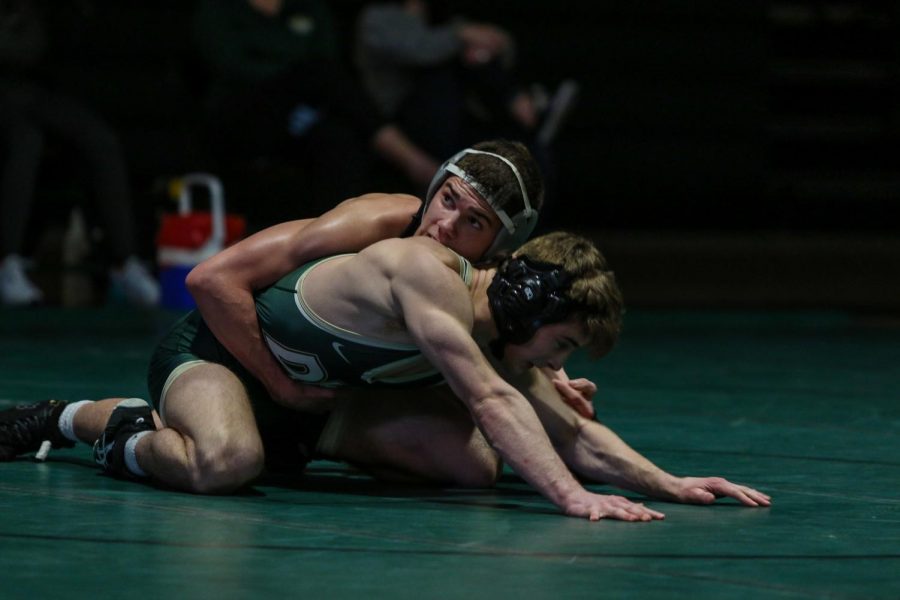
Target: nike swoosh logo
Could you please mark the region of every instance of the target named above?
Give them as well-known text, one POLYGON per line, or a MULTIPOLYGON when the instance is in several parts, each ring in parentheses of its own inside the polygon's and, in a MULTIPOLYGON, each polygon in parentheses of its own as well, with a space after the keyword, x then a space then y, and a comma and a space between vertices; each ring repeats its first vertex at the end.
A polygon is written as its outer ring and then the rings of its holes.
POLYGON ((338 342, 332 342, 332 346, 334 350, 346 363, 351 364, 351 362, 344 354, 342 350, 344 345, 338 342))

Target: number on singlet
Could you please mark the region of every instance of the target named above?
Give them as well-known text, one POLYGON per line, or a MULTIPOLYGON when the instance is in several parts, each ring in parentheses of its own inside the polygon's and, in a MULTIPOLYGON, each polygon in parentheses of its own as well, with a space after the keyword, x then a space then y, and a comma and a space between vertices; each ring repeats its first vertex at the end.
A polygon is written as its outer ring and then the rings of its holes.
POLYGON ((265 339, 269 348, 286 370, 291 378, 297 380, 309 383, 317 383, 327 380, 327 374, 317 355, 287 348, 266 334, 265 339))

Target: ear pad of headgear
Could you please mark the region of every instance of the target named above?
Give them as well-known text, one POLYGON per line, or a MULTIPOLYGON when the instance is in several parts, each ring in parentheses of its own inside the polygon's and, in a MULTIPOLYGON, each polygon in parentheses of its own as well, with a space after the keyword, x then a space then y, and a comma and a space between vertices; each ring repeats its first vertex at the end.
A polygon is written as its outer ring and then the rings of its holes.
POLYGON ((571 303, 564 293, 571 283, 571 276, 559 266, 532 260, 526 257, 515 257, 507 260, 499 267, 488 289, 488 295, 491 312, 498 329, 500 344, 510 343, 519 344, 529 341, 540 326, 565 320, 570 315, 571 303))
POLYGON ((505 227, 499 231, 493 243, 484 254, 485 257, 490 257, 502 251, 511 252, 519 247, 526 242, 536 227, 538 219, 538 211, 533 209, 529 209, 518 213, 512 217, 513 231, 511 232, 505 227))

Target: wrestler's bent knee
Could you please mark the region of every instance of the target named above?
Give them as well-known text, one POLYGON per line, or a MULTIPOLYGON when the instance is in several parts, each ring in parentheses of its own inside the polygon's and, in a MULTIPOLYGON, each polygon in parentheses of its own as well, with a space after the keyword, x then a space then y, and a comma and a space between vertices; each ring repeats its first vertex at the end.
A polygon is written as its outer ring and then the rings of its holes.
POLYGON ((496 455, 486 453, 472 460, 462 469, 457 473, 455 477, 457 485, 462 487, 477 488, 486 488, 493 487, 497 482, 502 472, 502 462, 496 455))
POLYGON ((264 464, 264 452, 261 444, 251 442, 244 444, 230 444, 213 452, 198 452, 193 464, 190 477, 191 492, 205 494, 223 494, 230 493, 251 482, 262 472, 264 464))

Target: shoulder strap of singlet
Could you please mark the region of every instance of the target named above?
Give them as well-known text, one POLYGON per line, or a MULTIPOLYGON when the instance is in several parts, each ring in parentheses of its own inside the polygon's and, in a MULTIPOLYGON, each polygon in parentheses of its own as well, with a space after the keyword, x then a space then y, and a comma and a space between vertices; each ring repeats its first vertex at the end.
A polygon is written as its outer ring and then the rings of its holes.
POLYGON ((419 208, 414 214, 410 222, 399 237, 404 238, 412 237, 422 222, 423 214, 422 208, 424 205, 423 201, 419 208))
POLYGON ((451 249, 450 250, 458 258, 458 265, 457 270, 460 276, 467 287, 470 289, 473 278, 473 267, 471 262, 451 249))

